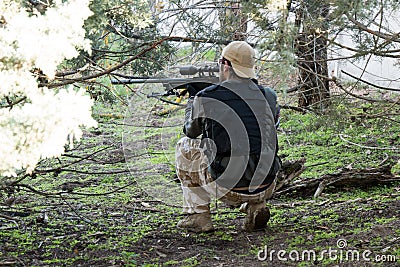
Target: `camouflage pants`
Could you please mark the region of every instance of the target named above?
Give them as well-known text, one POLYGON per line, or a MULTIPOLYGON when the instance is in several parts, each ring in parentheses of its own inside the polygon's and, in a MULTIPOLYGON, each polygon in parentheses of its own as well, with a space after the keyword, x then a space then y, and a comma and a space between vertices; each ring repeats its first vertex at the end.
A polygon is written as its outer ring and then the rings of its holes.
POLYGON ((183 191, 183 212, 188 214, 208 212, 211 198, 215 198, 220 200, 229 205, 236 206, 247 202, 251 204, 255 204, 264 202, 272 196, 276 184, 275 182, 265 190, 256 194, 241 194, 220 186, 214 181, 207 169, 208 165, 208 160, 200 146, 201 140, 184 137, 179 140, 176 146, 176 167, 177 175, 181 182, 181 186, 183 191))

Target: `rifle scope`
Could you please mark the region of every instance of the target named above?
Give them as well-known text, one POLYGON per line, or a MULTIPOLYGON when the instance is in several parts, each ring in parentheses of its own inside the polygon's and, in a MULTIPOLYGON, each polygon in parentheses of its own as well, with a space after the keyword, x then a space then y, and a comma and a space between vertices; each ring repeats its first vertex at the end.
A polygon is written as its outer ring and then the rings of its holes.
POLYGON ((200 76, 204 75, 204 73, 210 73, 219 72, 219 67, 218 65, 210 66, 197 67, 193 65, 187 65, 179 67, 179 71, 181 75, 194 75, 198 73, 200 74, 200 76))

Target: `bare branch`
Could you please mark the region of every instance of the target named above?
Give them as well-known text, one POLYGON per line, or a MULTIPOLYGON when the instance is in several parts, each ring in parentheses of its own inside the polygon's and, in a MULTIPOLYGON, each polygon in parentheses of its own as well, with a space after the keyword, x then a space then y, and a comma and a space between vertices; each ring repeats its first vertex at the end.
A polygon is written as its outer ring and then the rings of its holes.
POLYGON ((337 78, 331 80, 342 90, 349 95, 356 98, 364 100, 370 102, 374 102, 385 103, 390 102, 396 104, 399 102, 397 101, 389 100, 385 100, 369 98, 365 97, 355 94, 344 88, 344 87, 340 82, 337 78))
POLYGON ((362 79, 359 77, 357 77, 343 70, 340 71, 346 75, 350 76, 350 77, 362 82, 369 85, 382 90, 393 91, 400 92, 400 89, 385 87, 377 85, 362 79))
POLYGON ((375 31, 370 29, 366 26, 353 18, 347 13, 345 13, 346 17, 360 29, 373 35, 391 42, 400 42, 399 35, 400 37, 400 33, 393 34, 389 34, 383 33, 379 31, 375 31))
POLYGON ((81 82, 92 79, 100 77, 105 75, 110 74, 114 71, 117 70, 133 61, 139 58, 148 52, 154 49, 163 43, 164 42, 175 38, 177 37, 172 36, 171 37, 163 38, 153 43, 147 48, 142 50, 142 51, 135 55, 120 63, 115 66, 101 72, 78 78, 71 79, 60 83, 46 84, 39 84, 39 86, 46 86, 49 88, 53 88, 71 84, 77 82, 81 82))

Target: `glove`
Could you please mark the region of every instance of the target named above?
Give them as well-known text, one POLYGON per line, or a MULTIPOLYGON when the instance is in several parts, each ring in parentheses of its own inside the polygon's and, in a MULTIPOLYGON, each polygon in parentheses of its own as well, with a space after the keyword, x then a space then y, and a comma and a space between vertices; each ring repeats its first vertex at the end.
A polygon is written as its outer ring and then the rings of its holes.
POLYGON ((214 84, 207 82, 192 82, 186 85, 187 92, 189 93, 189 96, 195 96, 197 93, 210 86, 214 84))
POLYGON ((187 92, 188 92, 190 97, 194 97, 198 92, 198 91, 193 85, 189 84, 186 86, 187 92))

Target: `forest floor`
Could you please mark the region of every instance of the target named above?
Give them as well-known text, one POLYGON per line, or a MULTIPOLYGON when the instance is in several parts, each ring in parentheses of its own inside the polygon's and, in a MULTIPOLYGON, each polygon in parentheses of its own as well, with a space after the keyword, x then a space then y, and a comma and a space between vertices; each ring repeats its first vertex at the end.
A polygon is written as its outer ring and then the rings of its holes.
MULTIPOLYGON (((272 215, 267 230, 249 233, 240 229, 245 215, 219 202, 211 204, 215 231, 207 234, 195 234, 175 228, 182 216, 179 204, 175 199, 168 204, 165 196, 179 199, 179 185, 174 174, 173 148, 180 135, 183 110, 177 110, 157 121, 157 113, 146 117, 147 110, 134 109, 134 117, 122 107, 100 105, 93 110, 100 127, 85 132, 82 142, 59 159, 44 161, 38 166, 35 177, 27 177, 16 186, 0 192, 0 266, 265 266, 400 266, 400 184, 365 186, 328 187, 318 198, 288 194, 277 195, 268 203, 272 215), (165 190, 165 184, 158 184, 159 179, 166 181, 172 191, 165 190), (146 128, 139 123, 146 120, 146 128)), ((398 156, 400 128, 396 117, 385 118, 362 116, 377 107, 358 102, 351 106, 344 102, 336 105, 334 110, 328 114, 302 114, 287 109, 282 110, 281 127, 279 131, 280 153, 284 161, 305 158, 307 168, 299 178, 306 179, 336 173, 343 169, 360 169, 372 167, 392 161, 394 175, 399 175, 398 156)), ((153 105, 150 111, 158 112, 164 107, 153 105)))

